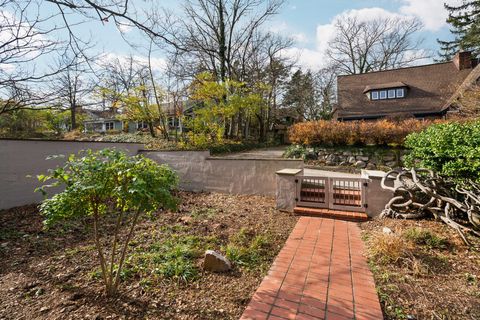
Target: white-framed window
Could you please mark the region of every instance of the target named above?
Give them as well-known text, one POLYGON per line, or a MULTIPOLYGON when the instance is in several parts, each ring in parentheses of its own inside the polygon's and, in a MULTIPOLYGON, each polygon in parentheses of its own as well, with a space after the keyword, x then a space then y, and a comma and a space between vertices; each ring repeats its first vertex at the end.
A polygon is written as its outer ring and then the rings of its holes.
POLYGON ((114 128, 114 122, 106 122, 105 125, 105 127, 107 131, 109 130, 113 130, 114 128))
POLYGON ((388 99, 395 99, 396 95, 396 90, 394 89, 389 89, 388 92, 388 99))
POLYGON ((396 97, 399 98, 404 98, 405 96, 404 88, 398 88, 400 89, 396 89, 396 97))
POLYGON ((405 96, 405 88, 393 88, 395 89, 377 90, 370 91, 370 100, 380 100, 393 99, 404 98, 405 96))

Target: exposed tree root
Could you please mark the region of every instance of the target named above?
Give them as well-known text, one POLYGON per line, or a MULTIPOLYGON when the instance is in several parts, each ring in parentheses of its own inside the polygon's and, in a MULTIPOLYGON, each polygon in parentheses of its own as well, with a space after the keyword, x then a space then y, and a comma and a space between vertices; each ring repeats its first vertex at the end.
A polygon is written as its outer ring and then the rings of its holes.
POLYGON ((469 246, 469 242, 464 233, 480 236, 480 185, 470 181, 464 188, 456 187, 453 183, 443 179, 430 170, 424 169, 397 169, 388 172, 381 182, 382 188, 388 190, 392 191, 394 195, 381 213, 381 217, 388 217, 402 219, 419 219, 431 217, 442 221, 449 226, 456 230, 464 242, 469 246), (386 186, 386 180, 394 179, 394 187, 386 186))

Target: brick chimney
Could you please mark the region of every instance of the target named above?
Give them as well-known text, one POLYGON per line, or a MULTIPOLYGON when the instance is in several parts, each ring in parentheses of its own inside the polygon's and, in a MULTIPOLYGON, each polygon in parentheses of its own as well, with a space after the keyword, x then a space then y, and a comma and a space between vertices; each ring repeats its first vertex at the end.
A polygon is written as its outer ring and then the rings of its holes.
POLYGON ((454 56, 453 61, 458 70, 470 69, 473 65, 472 64, 472 53, 469 51, 460 51, 454 56))

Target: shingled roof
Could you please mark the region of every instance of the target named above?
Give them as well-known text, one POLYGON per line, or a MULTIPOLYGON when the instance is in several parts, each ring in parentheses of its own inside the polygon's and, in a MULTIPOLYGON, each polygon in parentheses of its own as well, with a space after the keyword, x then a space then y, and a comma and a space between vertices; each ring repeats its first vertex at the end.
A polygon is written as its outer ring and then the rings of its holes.
POLYGON ((462 70, 454 61, 450 62, 403 68, 385 71, 374 72, 358 75, 338 76, 338 97, 337 118, 347 120, 359 119, 378 118, 400 113, 424 116, 431 114, 440 114, 445 111, 445 107, 459 87, 467 78, 472 71, 472 65, 462 70), (408 88, 406 98, 386 100, 377 100, 371 101, 365 93, 370 90, 400 87, 400 84, 408 88))

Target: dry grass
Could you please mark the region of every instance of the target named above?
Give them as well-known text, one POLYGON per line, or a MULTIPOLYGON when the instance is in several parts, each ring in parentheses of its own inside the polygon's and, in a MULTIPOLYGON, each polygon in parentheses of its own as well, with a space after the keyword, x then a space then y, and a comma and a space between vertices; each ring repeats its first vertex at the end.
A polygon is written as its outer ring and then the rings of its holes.
MULTIPOLYGON (((443 224, 432 221, 410 221, 385 219, 372 221, 362 225, 368 259, 376 281, 377 289, 387 319, 405 319, 409 316, 418 319, 480 319, 480 288, 477 280, 480 275, 480 255, 477 249, 467 248, 455 232, 443 224), (384 225, 393 230, 393 234, 386 234, 382 232, 384 225)), ((480 239, 472 239, 476 245, 480 245, 480 239)))

